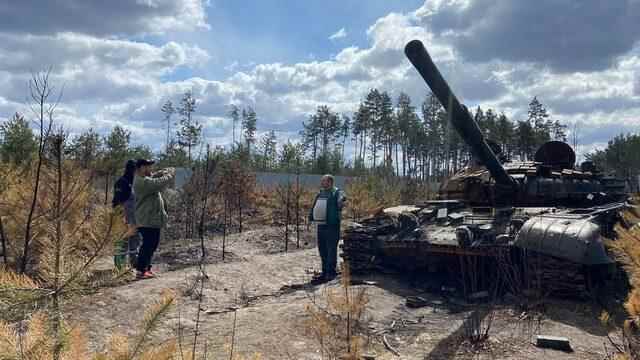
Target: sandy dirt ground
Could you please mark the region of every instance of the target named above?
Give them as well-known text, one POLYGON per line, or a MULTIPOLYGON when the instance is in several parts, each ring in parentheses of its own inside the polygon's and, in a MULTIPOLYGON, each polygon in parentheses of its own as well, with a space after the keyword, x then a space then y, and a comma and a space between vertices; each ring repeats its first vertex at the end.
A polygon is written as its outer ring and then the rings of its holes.
MULTIPOLYGON (((197 310, 200 306, 200 345, 206 341, 209 359, 228 359, 235 317, 234 352, 247 355, 260 354, 262 359, 322 359, 317 340, 305 332, 304 322, 310 317, 304 307, 324 298, 327 290, 341 287, 339 279, 317 287, 309 284, 314 270, 320 266, 312 234, 306 234, 300 250, 292 245, 288 253, 278 252, 283 246, 276 229, 264 228, 230 236, 223 263, 219 237, 207 241, 208 256, 205 271, 209 278, 205 281, 202 300, 193 296, 192 288, 199 271, 195 264, 198 252, 189 249, 198 245, 163 241, 156 264, 158 278, 126 283, 87 295, 68 304, 71 322, 84 326, 91 348, 103 349, 110 333, 134 335, 141 321, 145 307, 161 296, 163 289, 173 289, 177 295, 177 302, 152 340, 158 342, 175 337, 177 329, 181 328, 187 347, 192 340, 197 310), (180 253, 179 260, 171 259, 171 251, 180 253)), ((546 302, 544 314, 524 313, 514 305, 500 304, 495 307, 489 339, 477 347, 470 346, 464 335, 470 320, 470 308, 417 289, 396 276, 376 274, 352 279, 362 284, 353 287, 365 287, 370 301, 367 308, 367 347, 364 352, 381 359, 604 359, 610 342, 607 336, 617 339, 617 335, 608 331, 598 320, 601 309, 590 303, 554 300, 546 302), (568 337, 574 352, 540 349, 533 344, 538 334, 568 337), (405 306, 406 297, 416 295, 428 300, 429 305, 416 309, 405 306), (394 354, 383 345, 383 337, 399 355, 394 354)))

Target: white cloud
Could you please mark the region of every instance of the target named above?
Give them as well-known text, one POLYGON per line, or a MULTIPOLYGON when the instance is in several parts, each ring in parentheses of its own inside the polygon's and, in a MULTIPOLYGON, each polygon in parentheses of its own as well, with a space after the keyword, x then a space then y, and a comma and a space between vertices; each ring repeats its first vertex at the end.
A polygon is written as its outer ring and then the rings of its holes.
POLYGON ((121 36, 147 34, 161 34, 171 30, 187 31, 197 29, 209 29, 206 19, 205 4, 200 0, 122 0, 100 1, 66 0, 50 1, 29 0, 11 1, 11 6, 0 6, 0 32, 36 34, 53 34, 63 32, 72 32, 88 34, 96 36, 121 36))
POLYGON ((328 40, 335 40, 339 39, 344 38, 347 36, 347 32, 344 27, 343 27, 336 32, 329 36, 328 40))
POLYGON ((181 67, 195 67, 204 65, 209 59, 207 52, 196 46, 171 42, 158 46, 133 41, 106 39, 71 33, 63 33, 51 36, 30 35, 25 36, 0 33, 0 77, 6 79, 6 96, 16 101, 21 101, 25 98, 24 89, 31 72, 49 67, 53 68, 52 80, 56 83, 65 85, 64 98, 66 102, 99 102, 122 101, 151 95, 160 81, 160 77, 170 73, 181 67))
MULTIPOLYGON (((323 61, 313 60, 296 63, 242 64, 234 61, 224 69, 230 73, 225 79, 214 80, 195 77, 180 81, 167 81, 166 76, 181 68, 196 68, 207 63, 210 55, 196 45, 170 42, 158 45, 68 32, 52 35, 21 35, 0 33, 0 117, 8 117, 25 97, 24 88, 29 72, 53 61, 56 80, 66 84, 61 121, 78 130, 93 127, 107 133, 114 124, 124 125, 132 131, 134 140, 160 148, 164 142, 164 129, 160 107, 168 98, 177 103, 183 91, 191 90, 198 101, 197 119, 204 124, 206 136, 217 144, 230 143, 231 125, 227 115, 230 103, 254 107, 259 116, 258 131, 273 129, 294 138, 306 117, 320 105, 327 104, 335 111, 351 114, 368 91, 374 87, 389 91, 394 98, 401 91, 408 93, 417 106, 429 89, 403 55, 404 44, 413 39, 422 40, 454 91, 469 106, 491 107, 519 120, 526 116, 527 103, 534 95, 543 102, 554 117, 566 123, 583 122, 583 149, 591 149, 593 143, 603 143, 622 129, 629 131, 640 127, 640 47, 615 58, 610 67, 595 71, 557 73, 549 64, 509 59, 470 60, 461 56, 454 43, 437 33, 425 18, 444 20, 449 0, 431 2, 412 13, 392 13, 380 18, 367 29, 369 46, 343 48, 334 57, 323 61)), ((471 7, 473 2, 458 0, 460 12, 471 7)), ((344 28, 335 33, 337 39, 347 35, 344 28)), ((463 28, 463 19, 449 14, 463 28)))
POLYGON ((232 72, 236 70, 239 66, 239 65, 238 61, 233 61, 232 63, 224 67, 224 70, 230 72, 232 72))
POLYGON ((616 58, 629 52, 638 42, 640 35, 640 3, 636 0, 619 0, 604 3, 598 0, 569 1, 541 0, 536 2, 507 0, 439 0, 429 1, 415 13, 422 23, 438 36, 455 45, 461 57, 476 62, 482 62, 498 59, 515 62, 530 62, 547 65, 558 71, 566 72, 581 71, 599 71, 609 68, 616 58))

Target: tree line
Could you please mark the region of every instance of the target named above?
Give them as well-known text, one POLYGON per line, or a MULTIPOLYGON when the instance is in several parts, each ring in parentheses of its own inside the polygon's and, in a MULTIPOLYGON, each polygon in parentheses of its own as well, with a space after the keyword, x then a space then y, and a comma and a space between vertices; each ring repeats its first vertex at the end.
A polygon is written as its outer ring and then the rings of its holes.
MULTIPOLYGON (((431 92, 417 105, 406 93, 400 93, 394 101, 386 90, 371 89, 352 113, 338 113, 326 105, 319 106, 303 123, 299 140, 279 141, 275 130, 270 130, 258 135, 259 116, 251 106, 231 105, 228 113, 232 127, 232 143, 230 147, 217 147, 217 151, 239 156, 254 170, 356 175, 374 173, 403 176, 425 181, 438 181, 463 167, 470 157, 469 149, 450 125, 447 114, 431 92)), ((76 160, 84 167, 95 169, 107 177, 114 176, 128 158, 155 157, 162 166, 191 167, 204 152, 205 138, 197 116, 199 102, 189 90, 175 104, 171 99, 164 102, 160 110, 163 115, 160 120, 166 130, 163 149, 155 153, 146 145, 131 144, 131 133, 121 126, 115 126, 110 133, 100 136, 93 128, 73 137, 67 150, 68 158, 76 160)), ((529 103, 526 119, 513 120, 493 109, 476 108, 468 111, 480 127, 485 137, 497 143, 506 158, 526 160, 532 158, 538 146, 551 139, 566 141, 566 126, 551 117, 542 103, 535 96, 529 103)), ((35 152, 37 140, 23 115, 17 114, 0 126, 0 155, 3 161, 18 163, 29 161, 35 152)))
POLYGON ((633 191, 639 191, 640 181, 638 177, 640 174, 640 156, 637 155, 640 153, 640 135, 636 134, 620 134, 609 141, 605 149, 596 150, 586 155, 587 160, 593 161, 596 166, 607 174, 611 174, 628 181, 633 191))
MULTIPOLYGON (((470 158, 469 149, 450 124, 447 114, 433 94, 429 93, 417 107, 406 93, 400 93, 394 103, 388 92, 372 88, 352 115, 334 113, 328 106, 319 106, 316 112, 305 121, 301 132, 302 156, 308 168, 314 172, 341 171, 356 173, 379 172, 410 177, 426 181, 436 181, 460 169, 470 158), (353 153, 349 161, 345 156, 345 149, 350 146, 353 153)), ((514 121, 492 109, 477 108, 469 113, 478 124, 484 136, 498 144, 506 158, 524 160, 531 159, 540 145, 552 139, 566 141, 566 126, 552 119, 542 103, 535 97, 530 101, 526 119, 514 121)))

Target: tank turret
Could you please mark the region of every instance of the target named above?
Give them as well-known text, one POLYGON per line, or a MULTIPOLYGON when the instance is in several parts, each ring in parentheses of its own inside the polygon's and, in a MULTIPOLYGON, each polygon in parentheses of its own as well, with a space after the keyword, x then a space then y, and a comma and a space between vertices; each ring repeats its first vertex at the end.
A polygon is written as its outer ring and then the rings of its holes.
POLYGON ((542 145, 535 154, 534 161, 501 163, 491 142, 484 138, 477 123, 473 119, 467 109, 461 104, 444 79, 421 42, 414 39, 405 46, 405 54, 420 74, 446 111, 450 122, 470 149, 472 154, 485 167, 480 170, 473 165, 445 181, 441 189, 441 198, 463 200, 473 206, 487 205, 534 206, 590 206, 622 199, 626 196, 624 182, 602 176, 592 167, 585 166, 580 170, 574 169, 576 158, 574 151, 568 144, 560 141, 550 141, 542 145))

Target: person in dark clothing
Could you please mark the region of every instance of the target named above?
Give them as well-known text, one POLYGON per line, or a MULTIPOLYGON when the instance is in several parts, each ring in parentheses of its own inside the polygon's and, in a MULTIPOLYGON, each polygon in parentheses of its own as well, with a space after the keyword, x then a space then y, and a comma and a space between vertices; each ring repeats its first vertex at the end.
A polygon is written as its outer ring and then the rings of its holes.
POLYGON ((332 175, 324 175, 321 180, 321 190, 316 196, 309 215, 309 220, 317 223, 317 242, 322 265, 322 273, 313 281, 320 282, 325 282, 334 279, 337 275, 336 269, 337 265, 337 248, 340 236, 341 211, 346 201, 346 197, 343 191, 334 186, 334 179, 332 175))
POLYGON ((140 236, 136 228, 135 208, 136 200, 135 193, 133 190, 133 184, 135 176, 136 164, 135 160, 128 160, 125 166, 124 174, 118 179, 114 185, 114 195, 112 201, 112 207, 123 206, 124 209, 125 221, 128 227, 128 231, 124 238, 117 242, 114 257, 114 263, 117 268, 123 268, 128 256, 130 267, 135 267, 137 257, 138 247, 141 241, 140 236))
POLYGON ((136 162, 137 169, 133 187, 137 196, 136 207, 136 218, 139 231, 143 238, 143 242, 138 256, 137 271, 136 277, 140 279, 154 278, 155 274, 151 271, 151 264, 153 255, 159 244, 162 228, 166 225, 168 218, 161 192, 165 189, 172 183, 175 176, 175 169, 171 168, 166 169, 153 173, 151 168, 154 163, 152 160, 140 159, 136 162))

